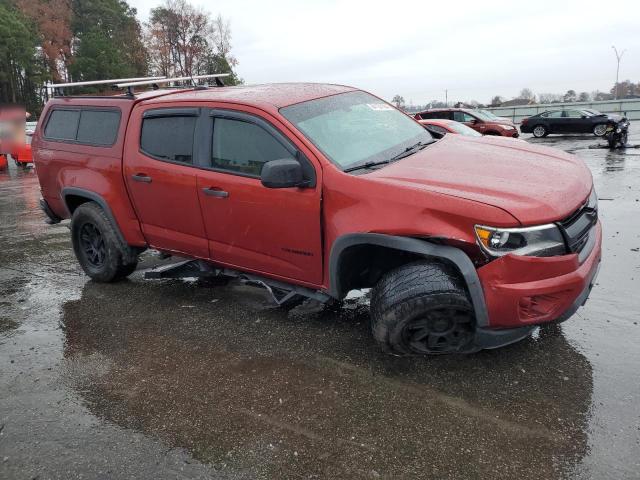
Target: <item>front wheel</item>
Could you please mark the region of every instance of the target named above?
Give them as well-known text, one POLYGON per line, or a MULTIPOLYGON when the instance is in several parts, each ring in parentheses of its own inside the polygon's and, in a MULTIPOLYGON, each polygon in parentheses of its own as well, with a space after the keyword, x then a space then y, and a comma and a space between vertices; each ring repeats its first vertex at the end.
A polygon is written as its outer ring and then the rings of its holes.
POLYGON ((533 132, 534 137, 539 138, 545 137, 545 136, 549 134, 545 126, 542 125, 538 125, 533 128, 532 134, 533 132))
POLYGON ((607 124, 598 124, 593 127, 593 134, 597 136, 604 136, 606 132, 607 128, 607 124))
POLYGON ((111 282, 123 279, 135 271, 137 264, 137 255, 133 254, 131 247, 123 244, 110 220, 101 207, 93 202, 88 202, 77 207, 73 214, 71 222, 72 242, 75 254, 82 268, 95 282, 111 282))
POLYGON ((475 320, 474 311, 460 277, 452 268, 442 264, 419 261, 402 266, 385 274, 374 288, 371 301, 371 324, 373 336, 386 352, 398 355, 460 353, 474 351, 473 342, 475 331, 475 320))

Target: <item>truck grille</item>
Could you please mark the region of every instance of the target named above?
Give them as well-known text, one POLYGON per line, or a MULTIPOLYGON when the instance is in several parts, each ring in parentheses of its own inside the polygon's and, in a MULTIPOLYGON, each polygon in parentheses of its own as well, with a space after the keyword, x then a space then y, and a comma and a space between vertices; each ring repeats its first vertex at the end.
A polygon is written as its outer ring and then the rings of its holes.
POLYGON ((597 206, 597 198, 592 194, 587 202, 579 209, 571 215, 559 223, 560 228, 566 240, 570 253, 580 253, 588 242, 589 234, 591 230, 597 222, 598 217, 597 206))

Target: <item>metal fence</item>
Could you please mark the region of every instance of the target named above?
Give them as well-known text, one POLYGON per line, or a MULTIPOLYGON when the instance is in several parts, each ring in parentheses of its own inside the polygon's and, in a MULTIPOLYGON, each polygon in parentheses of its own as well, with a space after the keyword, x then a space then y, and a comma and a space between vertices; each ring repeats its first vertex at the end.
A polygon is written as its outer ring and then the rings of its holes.
POLYGON ((486 108, 496 115, 512 119, 515 123, 520 123, 523 118, 543 112, 547 110, 570 109, 593 109, 605 113, 625 114, 629 120, 640 120, 640 99, 625 99, 621 100, 601 101, 584 102, 562 103, 531 105, 508 107, 504 107, 486 108))

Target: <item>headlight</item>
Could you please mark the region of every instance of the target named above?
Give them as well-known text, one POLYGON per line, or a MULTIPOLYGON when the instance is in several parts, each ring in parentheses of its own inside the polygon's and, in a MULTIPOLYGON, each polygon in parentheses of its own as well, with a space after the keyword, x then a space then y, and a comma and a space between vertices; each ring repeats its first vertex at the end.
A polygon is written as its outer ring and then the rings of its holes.
POLYGON ((515 129, 515 127, 508 125, 501 125, 502 128, 506 130, 511 130, 515 129))
POLYGON ((498 257, 510 253, 518 255, 545 257, 566 254, 566 249, 564 239, 558 227, 552 224, 522 228, 498 228, 476 225, 475 230, 478 241, 482 249, 491 256, 498 257))

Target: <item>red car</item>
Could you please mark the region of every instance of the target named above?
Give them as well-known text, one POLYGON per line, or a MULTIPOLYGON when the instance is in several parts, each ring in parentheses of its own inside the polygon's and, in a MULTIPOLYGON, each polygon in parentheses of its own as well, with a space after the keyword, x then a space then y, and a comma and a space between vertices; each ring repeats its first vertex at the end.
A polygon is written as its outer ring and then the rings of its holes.
POLYGON ((296 83, 252 86, 161 90, 108 97, 60 97, 48 101, 34 135, 33 150, 43 197, 41 204, 51 223, 69 218, 74 251, 83 270, 97 282, 112 282, 130 275, 136 268, 139 253, 148 248, 192 258, 197 274, 239 277, 266 286, 280 305, 303 296, 325 302, 343 299, 350 290, 371 288, 371 330, 383 350, 401 355, 475 351, 504 345, 526 337, 537 325, 566 320, 587 300, 601 259, 601 230, 591 172, 576 155, 524 143, 517 149, 496 139, 448 135, 437 141, 419 123, 370 93, 346 86, 296 83))
POLYGON ((466 136, 479 137, 483 135, 461 123, 452 120, 436 119, 430 119, 428 120, 418 120, 428 131, 436 136, 440 137, 448 133, 465 135, 466 136))
POLYGON ((484 135, 490 135, 503 136, 517 138, 519 133, 514 123, 507 119, 501 120, 495 117, 491 117, 477 110, 458 108, 442 108, 440 109, 432 109, 415 114, 415 119, 420 120, 443 119, 456 121, 462 123, 476 131, 484 135))
POLYGON ((0 154, 0 170, 3 170, 7 168, 8 167, 8 163, 7 158, 5 154, 0 154))

